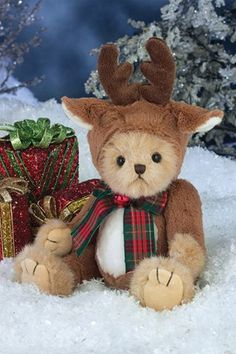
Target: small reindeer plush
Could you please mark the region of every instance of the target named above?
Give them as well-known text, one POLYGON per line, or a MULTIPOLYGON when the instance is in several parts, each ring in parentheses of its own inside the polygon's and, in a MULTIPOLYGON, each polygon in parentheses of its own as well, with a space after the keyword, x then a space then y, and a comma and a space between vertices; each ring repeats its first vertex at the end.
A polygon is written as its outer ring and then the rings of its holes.
POLYGON ((17 281, 35 283, 41 290, 50 294, 63 295, 70 295, 78 284, 94 277, 103 277, 106 284, 119 289, 129 289, 130 293, 144 306, 150 307, 156 310, 171 309, 175 306, 191 300, 194 295, 194 285, 204 267, 205 259, 205 251, 202 221, 201 204, 197 191, 190 183, 182 179, 178 179, 190 134, 209 130, 221 122, 224 113, 219 110, 210 111, 183 103, 170 100, 175 74, 175 64, 170 51, 163 40, 156 38, 149 38, 146 48, 150 56, 150 62, 144 62, 141 66, 141 71, 148 80, 150 84, 129 83, 133 65, 129 63, 117 64, 118 51, 114 45, 105 45, 101 50, 98 62, 98 72, 102 84, 111 101, 92 98, 71 99, 64 96, 62 103, 66 114, 81 126, 88 128, 88 140, 93 161, 102 178, 100 185, 95 189, 87 203, 71 224, 67 225, 58 220, 52 220, 40 228, 34 244, 25 248, 15 259, 15 277, 17 281))

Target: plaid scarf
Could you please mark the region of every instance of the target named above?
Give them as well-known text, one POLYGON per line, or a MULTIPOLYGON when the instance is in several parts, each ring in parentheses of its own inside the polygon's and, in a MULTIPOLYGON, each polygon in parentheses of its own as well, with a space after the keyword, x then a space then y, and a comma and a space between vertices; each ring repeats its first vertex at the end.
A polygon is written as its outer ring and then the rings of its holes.
POLYGON ((121 207, 124 208, 124 244, 125 254, 126 272, 133 270, 140 260, 146 257, 150 257, 157 254, 157 246, 155 238, 153 216, 160 215, 165 207, 167 202, 167 192, 164 192, 152 197, 136 199, 130 199, 130 197, 114 194, 111 190, 103 181, 92 193, 96 198, 91 207, 80 222, 72 229, 73 244, 78 257, 83 252, 90 242, 98 229, 107 216, 114 210, 121 207))

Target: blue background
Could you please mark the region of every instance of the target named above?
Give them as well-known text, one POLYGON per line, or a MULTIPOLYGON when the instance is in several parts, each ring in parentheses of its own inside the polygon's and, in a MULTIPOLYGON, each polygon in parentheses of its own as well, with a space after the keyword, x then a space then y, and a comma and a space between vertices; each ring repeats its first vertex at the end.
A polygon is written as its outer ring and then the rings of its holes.
MULTIPOLYGON (((43 101, 44 100, 54 97, 58 99, 65 95, 71 97, 85 96, 84 83, 88 78, 90 73, 96 66, 96 57, 88 55, 92 49, 98 47, 102 44, 110 41, 114 41, 125 34, 132 35, 135 31, 127 23, 128 18, 145 21, 147 23, 160 19, 160 9, 163 5, 168 4, 168 0, 52 0, 43 0, 39 14, 41 18, 39 24, 47 28, 46 32, 42 34, 42 42, 40 47, 34 48, 25 57, 24 63, 19 66, 16 72, 16 77, 22 80, 30 79, 36 76, 44 75, 45 77, 42 83, 32 89, 36 97, 43 101)), ((35 1, 32 0, 29 2, 34 5, 35 1)), ((228 0, 227 3, 232 3, 232 0, 228 0)))

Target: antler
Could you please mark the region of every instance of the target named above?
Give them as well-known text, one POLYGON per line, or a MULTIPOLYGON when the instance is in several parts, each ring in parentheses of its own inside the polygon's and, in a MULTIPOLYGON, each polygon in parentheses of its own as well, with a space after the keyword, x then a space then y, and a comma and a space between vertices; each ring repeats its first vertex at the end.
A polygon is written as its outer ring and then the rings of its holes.
POLYGON ((127 105, 139 100, 140 96, 139 90, 140 84, 133 83, 131 84, 128 83, 130 77, 133 71, 133 66, 128 62, 118 64, 118 57, 119 53, 115 45, 112 44, 108 45, 104 45, 101 50, 98 61, 98 71, 100 80, 106 92, 111 99, 114 104, 121 105, 127 105))
POLYGON ((121 105, 127 105, 139 100, 142 96, 146 100, 158 104, 164 104, 168 102, 171 96, 175 75, 175 63, 172 55, 169 49, 163 40, 154 37, 149 39, 146 45, 146 48, 152 60, 141 64, 141 70, 145 77, 149 80, 150 84, 145 84, 143 85, 136 83, 129 84, 129 79, 133 71, 133 65, 128 62, 122 64, 118 64, 118 57, 119 53, 115 45, 112 44, 103 46, 100 52, 98 63, 98 71, 101 82, 106 92, 114 104, 121 105))
POLYGON ((150 56, 151 61, 141 64, 141 70, 144 76, 148 79, 151 84, 143 85, 140 88, 141 96, 148 101, 158 104, 164 104, 168 102, 171 96, 172 91, 175 77, 175 63, 172 55, 169 49, 163 40, 154 37, 149 39, 146 45, 146 48, 150 56))

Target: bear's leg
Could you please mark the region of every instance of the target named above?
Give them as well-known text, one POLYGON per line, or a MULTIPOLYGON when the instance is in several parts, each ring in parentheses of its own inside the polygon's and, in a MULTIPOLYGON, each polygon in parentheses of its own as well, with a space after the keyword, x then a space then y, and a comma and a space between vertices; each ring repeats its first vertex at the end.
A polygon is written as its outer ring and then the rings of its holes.
POLYGON ((88 246, 84 253, 79 257, 73 252, 64 257, 59 257, 52 254, 45 250, 32 245, 33 246, 26 246, 24 250, 16 257, 14 266, 15 270, 15 275, 14 280, 23 283, 33 283, 41 290, 49 294, 65 296, 71 294, 75 288, 77 284, 81 283, 84 280, 89 280, 100 276, 95 259, 95 247, 92 245, 88 246))
POLYGON ((194 282, 193 277, 189 268, 172 258, 154 257, 142 261, 135 270, 130 285, 130 291, 140 302, 144 306, 152 308, 158 311, 165 309, 172 309, 173 307, 182 303, 190 301, 194 295, 194 282))
POLYGON ((26 283, 34 283, 38 288, 44 292, 55 295, 67 295, 71 294, 78 283, 99 276, 99 272, 95 260, 95 248, 93 244, 89 246, 79 258, 72 250, 72 240, 70 228, 61 221, 56 219, 49 221, 40 228, 33 245, 25 247, 15 259, 14 268, 15 272, 14 279, 19 282, 26 283))

